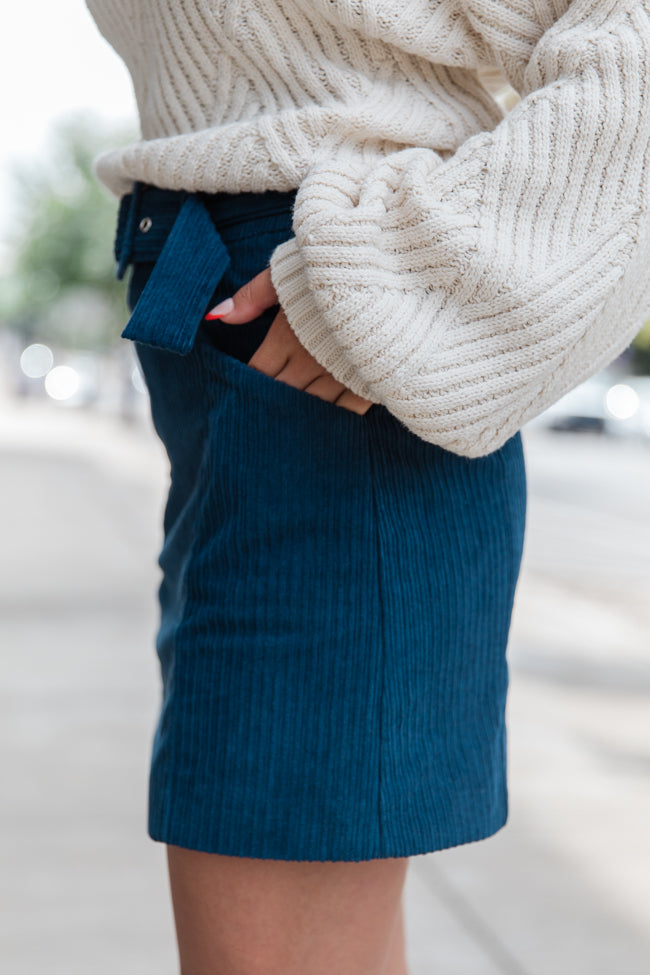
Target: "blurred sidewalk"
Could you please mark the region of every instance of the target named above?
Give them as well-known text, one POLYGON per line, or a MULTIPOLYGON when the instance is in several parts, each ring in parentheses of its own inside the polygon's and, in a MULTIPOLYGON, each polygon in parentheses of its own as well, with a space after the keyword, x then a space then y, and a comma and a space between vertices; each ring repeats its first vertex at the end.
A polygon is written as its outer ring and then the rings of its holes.
MULTIPOLYGON (((0 934, 1 969, 15 975, 176 975, 178 969, 163 847, 146 837, 146 790, 150 744, 158 705, 159 679, 153 641, 157 618, 158 553, 167 471, 165 457, 147 422, 126 425, 115 419, 30 401, 0 408, 0 465, 3 483, 0 628, 2 760, 0 934)), ((412 859, 405 894, 412 975, 647 975, 650 955, 650 612, 650 446, 531 430, 526 437, 530 498, 525 564, 518 589, 509 655, 510 820, 505 828, 489 840, 412 859)))

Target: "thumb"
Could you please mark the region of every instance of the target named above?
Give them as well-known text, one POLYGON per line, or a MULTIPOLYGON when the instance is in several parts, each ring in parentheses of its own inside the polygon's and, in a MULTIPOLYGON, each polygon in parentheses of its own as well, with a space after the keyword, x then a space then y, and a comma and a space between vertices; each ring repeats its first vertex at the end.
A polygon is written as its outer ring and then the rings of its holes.
POLYGON ((230 298, 225 299, 209 311, 205 317, 207 321, 220 320, 235 324, 247 322, 257 317, 266 309, 278 303, 277 295, 272 283, 270 269, 268 268, 249 281, 230 298))

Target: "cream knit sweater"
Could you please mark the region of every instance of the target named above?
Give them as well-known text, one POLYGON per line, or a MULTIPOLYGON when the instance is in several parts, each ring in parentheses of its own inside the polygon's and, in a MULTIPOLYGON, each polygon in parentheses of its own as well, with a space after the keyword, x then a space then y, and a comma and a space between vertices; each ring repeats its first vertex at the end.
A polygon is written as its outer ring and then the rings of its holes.
POLYGON ((464 456, 481 456, 499 447, 528 420, 623 351, 650 312, 650 0, 86 0, 102 32, 120 53, 132 74, 143 139, 98 158, 96 174, 119 197, 136 179, 173 189, 238 192, 298 188, 291 239, 273 251, 271 276, 291 326, 306 349, 347 388, 385 407, 414 434, 464 456), (478 80, 480 70, 498 67, 522 98, 506 116, 478 80))

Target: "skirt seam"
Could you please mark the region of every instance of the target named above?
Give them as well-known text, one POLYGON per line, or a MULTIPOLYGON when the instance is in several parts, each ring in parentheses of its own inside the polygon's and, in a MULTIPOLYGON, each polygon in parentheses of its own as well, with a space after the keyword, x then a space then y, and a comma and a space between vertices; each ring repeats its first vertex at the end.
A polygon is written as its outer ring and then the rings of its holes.
POLYGON ((385 697, 386 692, 385 681, 386 660, 385 627, 385 614, 381 560, 381 548, 379 514, 379 506, 376 494, 376 472, 373 454, 371 431, 366 428, 370 476, 370 490, 372 501, 373 524, 375 540, 377 584, 379 615, 380 657, 379 692, 379 726, 377 811, 378 857, 385 856, 386 843, 384 833, 383 798, 383 768, 385 697))

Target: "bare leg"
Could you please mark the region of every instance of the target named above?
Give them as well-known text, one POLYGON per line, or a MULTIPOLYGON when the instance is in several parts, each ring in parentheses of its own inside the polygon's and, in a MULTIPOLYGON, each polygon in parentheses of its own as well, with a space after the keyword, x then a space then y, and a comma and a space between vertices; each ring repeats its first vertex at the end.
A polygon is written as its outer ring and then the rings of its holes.
POLYGON ((406 970, 388 966, 399 961, 399 929, 401 898, 408 862, 407 857, 355 862, 308 862, 253 859, 209 854, 169 845, 167 849, 170 881, 182 975, 333 975, 401 975, 406 970))
POLYGON ((403 903, 400 903, 400 905, 388 953, 388 959, 386 967, 386 975, 408 975, 406 952, 403 903))

